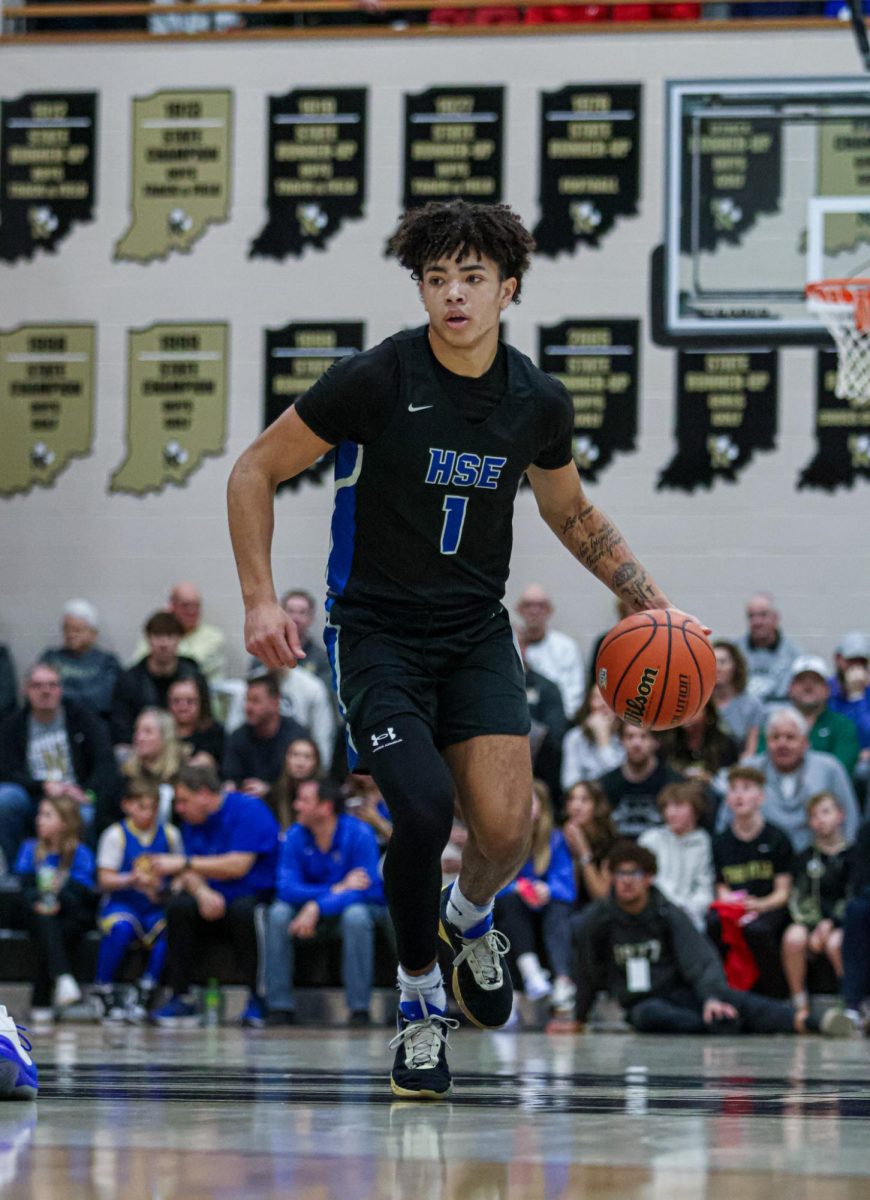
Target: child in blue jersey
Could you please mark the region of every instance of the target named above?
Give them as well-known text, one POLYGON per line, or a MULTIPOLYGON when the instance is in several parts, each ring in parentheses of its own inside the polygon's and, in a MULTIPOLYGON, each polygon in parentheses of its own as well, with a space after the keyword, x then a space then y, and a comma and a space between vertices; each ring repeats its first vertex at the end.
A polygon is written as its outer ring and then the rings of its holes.
POLYGON ((81 1000, 81 992, 73 973, 72 962, 75 952, 93 923, 95 866, 92 852, 80 842, 82 821, 79 803, 67 795, 42 799, 36 817, 37 837, 22 843, 13 870, 22 885, 17 923, 31 932, 37 947, 37 961, 32 1001, 33 1023, 52 1021, 55 1009, 63 1009, 81 1000))
POLYGON ((159 791, 156 784, 131 780, 127 784, 121 803, 124 819, 108 828, 101 836, 97 851, 98 885, 104 896, 98 915, 103 936, 100 944, 94 990, 101 1019, 108 1021, 128 1019, 135 1024, 145 1019, 161 975, 166 956, 165 907, 162 896, 163 881, 150 869, 153 854, 176 853, 183 849, 180 834, 173 825, 158 823, 159 791), (150 950, 146 971, 137 984, 135 998, 125 1007, 119 1002, 114 983, 129 947, 138 941, 150 950))
POLYGON ((562 833, 554 827, 553 810, 548 788, 541 780, 534 780, 532 806, 533 832, 530 856, 515 879, 496 896, 496 912, 499 925, 510 941, 525 995, 533 1001, 549 997, 555 1010, 568 1010, 573 1003, 575 990, 570 973, 570 919, 576 899, 576 883, 572 856, 562 833), (546 954, 555 976, 554 984, 541 964, 537 949, 539 936, 543 941, 546 954))

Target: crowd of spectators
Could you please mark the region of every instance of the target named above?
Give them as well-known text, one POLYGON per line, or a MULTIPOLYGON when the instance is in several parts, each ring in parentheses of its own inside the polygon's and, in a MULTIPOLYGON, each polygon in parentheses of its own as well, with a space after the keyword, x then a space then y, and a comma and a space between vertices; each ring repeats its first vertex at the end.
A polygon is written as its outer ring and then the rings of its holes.
MULTIPOLYGON (((380 869, 392 828, 388 807, 370 777, 347 773, 342 720, 327 688, 330 662, 315 636, 316 601, 303 590, 289 590, 281 601, 299 627, 307 658, 292 672, 271 672, 252 660, 246 679, 227 679, 225 636, 203 621, 203 600, 194 584, 180 583, 143 623, 143 638, 126 668, 100 641, 99 614, 89 600, 72 599, 60 610, 60 636, 26 672, 19 704, 11 652, 0 646, 0 871, 8 897, 3 922, 30 934, 37 953, 32 1008, 44 1023, 83 998, 76 972, 82 940, 96 927, 102 934, 91 1001, 99 1018, 183 1024, 199 1019, 194 986, 212 944, 223 942, 248 990, 244 1024, 292 1024, 295 1019, 294 973, 298 946, 338 942, 349 1021, 368 1021, 377 941, 393 946, 380 869), (123 970, 135 945, 142 969, 133 987, 123 970)), ((528 1019, 529 1005, 571 1029, 586 1021, 598 990, 611 991, 635 1029, 737 1028, 802 1032, 818 1028, 810 992, 840 990, 849 1027, 860 1027, 870 995, 870 826, 861 822, 870 770, 870 637, 854 630, 838 638, 832 667, 785 637, 773 597, 761 592, 748 599, 744 634, 716 642, 715 694, 694 721, 665 735, 620 723, 606 707, 576 641, 553 625, 554 604, 542 586, 529 585, 517 602, 517 642, 524 659, 532 723, 534 833, 528 862, 496 899, 497 923, 512 945, 507 959, 520 995, 512 1022, 528 1019)), ((457 875, 466 834, 459 811, 442 862, 445 883, 457 875)))

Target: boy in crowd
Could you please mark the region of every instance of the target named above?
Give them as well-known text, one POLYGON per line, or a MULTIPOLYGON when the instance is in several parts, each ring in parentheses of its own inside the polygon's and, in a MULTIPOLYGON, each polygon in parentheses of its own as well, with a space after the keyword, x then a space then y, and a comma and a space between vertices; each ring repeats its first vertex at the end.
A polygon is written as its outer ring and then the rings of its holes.
MULTIPOLYGON (((739 922, 743 936, 758 968, 757 990, 768 995, 785 995, 780 963, 780 941, 788 920, 788 903, 792 885, 794 852, 788 835, 764 818, 761 811, 764 800, 764 774, 756 768, 738 765, 729 771, 726 804, 731 814, 731 825, 713 837, 713 856, 717 882, 716 901, 740 906, 743 911, 739 922)), ((707 929, 715 942, 721 945, 721 922, 718 912, 711 910, 707 929)))
POLYGON ((158 823, 159 791, 155 784, 128 781, 121 803, 124 819, 108 828, 101 837, 97 852, 98 886, 104 897, 98 916, 103 936, 100 944, 93 992, 101 1019, 109 1021, 128 1019, 136 1023, 145 1019, 161 976, 166 954, 165 907, 161 901, 162 880, 153 872, 151 855, 182 852, 181 836, 175 826, 158 823), (120 1004, 114 985, 128 948, 135 942, 143 943, 150 951, 146 971, 137 984, 135 1000, 125 1007, 120 1004))
POLYGON ((843 834, 844 812, 837 798, 831 792, 822 792, 812 796, 807 805, 807 820, 814 842, 798 855, 795 861, 794 882, 789 908, 793 922, 785 931, 782 943, 782 961, 794 1008, 800 1012, 808 1011, 809 1001, 806 989, 808 956, 824 955, 830 962, 839 980, 843 975, 841 922, 845 909, 849 875, 848 846, 843 834))
POLYGON ((699 821, 707 809, 701 786, 696 782, 668 784, 659 795, 657 803, 665 822, 664 826, 644 831, 638 842, 654 854, 658 864, 656 887, 668 900, 684 909, 700 932, 704 930, 708 908, 713 900, 715 881, 710 837, 706 830, 698 828, 699 821))
POLYGON ((608 859, 613 885, 611 897, 592 904, 578 921, 575 933, 579 967, 576 1018, 583 1026, 598 991, 605 987, 626 1011, 627 1019, 637 1032, 684 1033, 795 1033, 822 1032, 832 1036, 849 1036, 852 1025, 842 1012, 831 1008, 820 1021, 796 1012, 790 1004, 728 987, 717 953, 681 909, 667 901, 653 885, 657 867, 655 856, 643 847, 624 840, 614 847, 608 859))

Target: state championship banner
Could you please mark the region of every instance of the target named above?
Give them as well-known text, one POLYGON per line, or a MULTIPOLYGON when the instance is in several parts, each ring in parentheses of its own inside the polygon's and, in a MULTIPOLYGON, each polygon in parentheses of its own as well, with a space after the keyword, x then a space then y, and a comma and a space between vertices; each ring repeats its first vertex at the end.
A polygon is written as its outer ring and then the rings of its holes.
POLYGON ((659 475, 656 488, 693 491, 701 487, 710 488, 717 479, 736 482, 742 469, 751 462, 756 451, 775 450, 778 421, 778 351, 765 349, 746 351, 679 351, 677 361, 676 432, 677 453, 659 475))
POLYGON ((92 451, 94 418, 94 369, 96 334, 94 325, 25 325, 7 332, 0 332, 0 413, 3 425, 0 440, 0 496, 29 492, 36 486, 49 488, 74 457, 86 456, 92 451))
POLYGON ((578 244, 597 247, 621 216, 637 215, 640 186, 641 116, 642 89, 640 85, 570 85, 554 92, 541 92, 539 188, 540 219, 533 231, 539 253, 553 257, 561 252, 573 252, 578 244))
POLYGON ((92 222, 94 217, 96 158, 97 94, 93 92, 50 93, 29 93, 0 104, 0 260, 12 263, 20 259, 32 259, 38 250, 53 252, 69 233, 74 222, 92 222))
POLYGON ((434 87, 421 93, 405 95, 405 141, 402 203, 405 210, 422 205, 431 200, 447 200, 459 197, 472 202, 497 203, 503 199, 504 87, 434 87))
POLYGON ((366 188, 367 128, 367 90, 362 88, 308 89, 292 90, 285 95, 269 97, 268 170, 267 194, 268 222, 250 246, 249 256, 283 259, 290 255, 301 255, 308 245, 322 250, 346 220, 363 217, 366 188))
POLYGON ((858 479, 870 479, 870 400, 839 399, 834 392, 837 374, 837 352, 831 348, 817 351, 816 370, 816 402, 815 423, 816 453, 799 475, 798 489, 816 489, 832 492, 839 488, 853 488, 858 479))
POLYGON ((596 482, 618 452, 630 452, 636 449, 639 374, 638 365, 639 321, 635 319, 609 320, 570 319, 551 326, 538 327, 538 365, 561 381, 571 395, 574 407, 573 457, 584 480, 596 482))

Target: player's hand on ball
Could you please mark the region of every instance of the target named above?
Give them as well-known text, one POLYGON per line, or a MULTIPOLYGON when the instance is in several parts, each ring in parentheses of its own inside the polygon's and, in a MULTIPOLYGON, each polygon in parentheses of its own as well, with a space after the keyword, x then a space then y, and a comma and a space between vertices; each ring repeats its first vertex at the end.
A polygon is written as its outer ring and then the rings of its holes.
POLYGON ((700 627, 704 634, 708 637, 712 634, 712 629, 708 627, 698 618, 692 614, 687 613, 682 610, 671 608, 672 613, 675 613, 685 617, 694 622, 700 627))
POLYGON ((246 614, 244 632, 246 649, 272 670, 281 667, 294 668, 299 660, 305 658, 295 623, 284 611, 276 601, 259 604, 249 609, 246 614))

